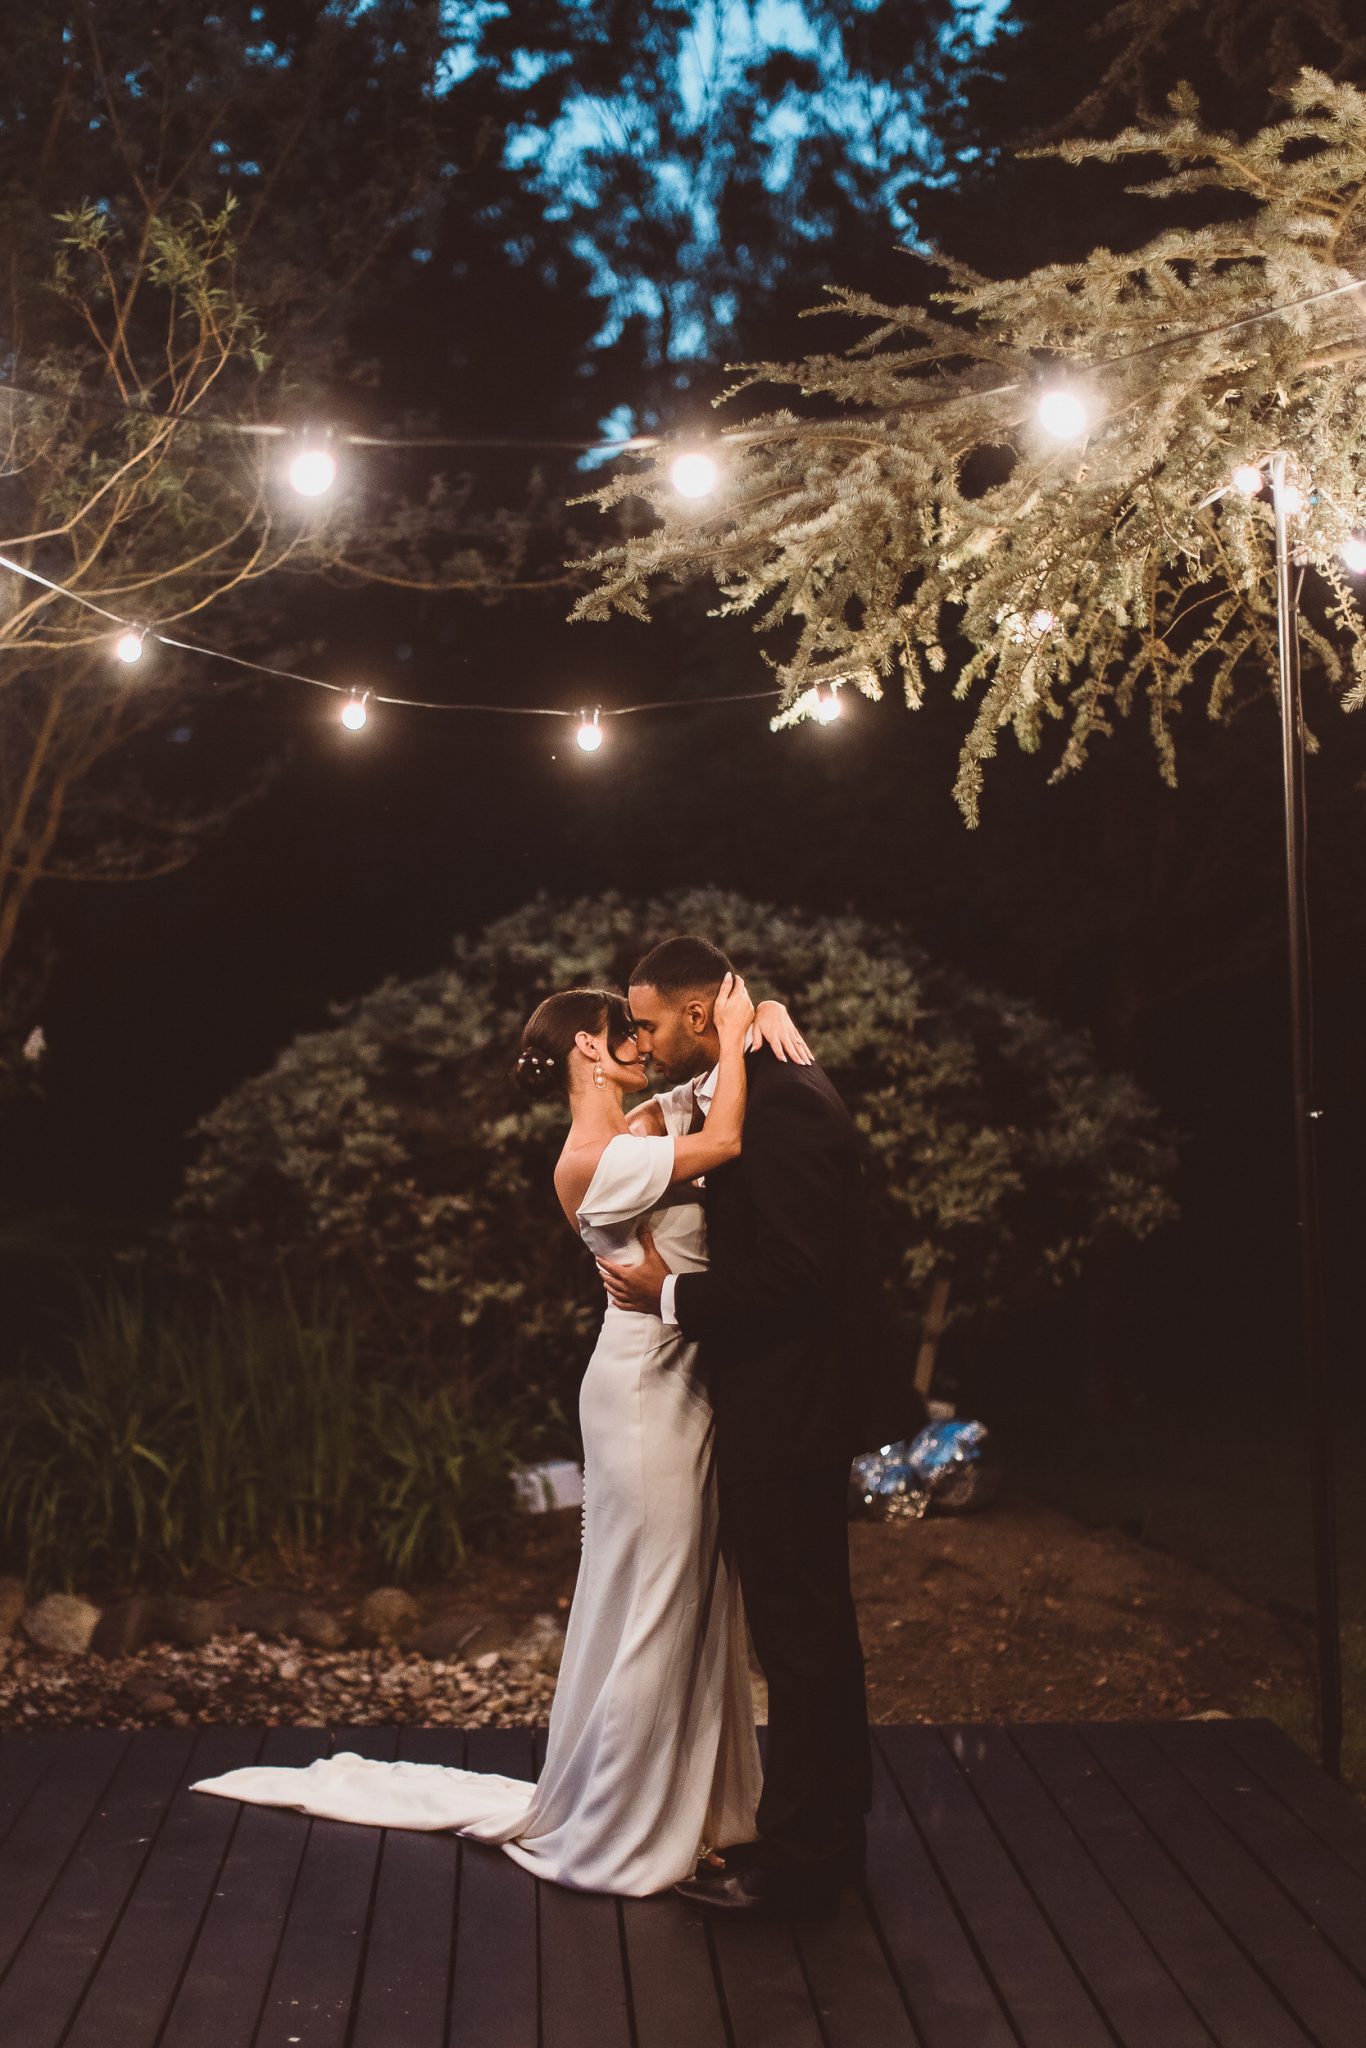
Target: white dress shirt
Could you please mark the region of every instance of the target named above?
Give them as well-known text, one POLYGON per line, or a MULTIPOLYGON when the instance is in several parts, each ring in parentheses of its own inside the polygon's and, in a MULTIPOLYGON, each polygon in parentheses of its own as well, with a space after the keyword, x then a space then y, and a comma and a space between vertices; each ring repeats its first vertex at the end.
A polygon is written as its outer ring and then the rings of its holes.
MULTIPOLYGON (((705 1116, 710 1112, 719 1077, 719 1063, 693 1083, 694 1106, 705 1116)), ((677 1327, 674 1298, 677 1275, 669 1273, 662 1283, 660 1303, 660 1318, 665 1325, 677 1327)), ((752 1049, 752 1031, 747 1031, 744 1046, 745 1053, 752 1049)), ((700 1187, 704 1185, 705 1176, 698 1176, 696 1184, 700 1187)))

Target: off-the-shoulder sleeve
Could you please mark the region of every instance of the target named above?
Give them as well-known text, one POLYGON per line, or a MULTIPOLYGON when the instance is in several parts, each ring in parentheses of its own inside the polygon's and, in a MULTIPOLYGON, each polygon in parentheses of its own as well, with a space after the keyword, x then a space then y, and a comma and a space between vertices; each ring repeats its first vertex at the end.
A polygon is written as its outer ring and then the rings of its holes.
POLYGON ((686 1135, 692 1118, 695 1101, 694 1084, 690 1080, 673 1089, 659 1093, 653 1099, 663 1116, 666 1128, 673 1136, 686 1135))
POLYGON ((653 1208, 670 1184, 674 1167, 675 1138, 619 1134, 608 1141, 577 1213, 580 1223, 595 1228, 608 1228, 635 1220, 653 1208))

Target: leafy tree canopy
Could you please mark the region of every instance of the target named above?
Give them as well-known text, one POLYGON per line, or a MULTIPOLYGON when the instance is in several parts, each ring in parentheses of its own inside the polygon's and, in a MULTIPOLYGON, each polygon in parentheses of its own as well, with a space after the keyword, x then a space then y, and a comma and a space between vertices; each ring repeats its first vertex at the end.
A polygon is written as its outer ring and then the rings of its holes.
POLYGON ((1079 767, 1092 741, 1143 700, 1163 775, 1175 779, 1175 722, 1198 695, 1216 720, 1267 688, 1276 663, 1269 504, 1228 489, 1233 471, 1285 447, 1304 502, 1295 544, 1326 595, 1304 631, 1322 673, 1352 708, 1366 695, 1366 633, 1339 550, 1366 521, 1366 447, 1361 408, 1366 351, 1361 295, 1354 290, 1244 326, 1268 307, 1355 285, 1366 246, 1366 92, 1308 72, 1291 88, 1287 117, 1244 140, 1206 130, 1189 95, 1177 94, 1165 124, 1057 147, 1069 162, 1166 159, 1170 169, 1141 188, 1154 200, 1208 205, 1204 225, 1170 227, 1129 255, 1099 247, 1084 259, 997 281, 950 263, 939 310, 892 306, 834 288, 831 308, 866 323, 865 335, 845 351, 750 369, 738 390, 767 380, 799 391, 807 405, 754 418, 725 446, 726 486, 709 505, 680 509, 661 468, 620 477, 599 495, 604 507, 639 492, 658 514, 657 527, 598 556, 599 582, 576 615, 647 614, 651 591, 704 573, 716 580, 722 614, 754 614, 785 690, 784 720, 814 711, 818 686, 854 686, 875 697, 894 680, 914 708, 942 674, 972 711, 956 792, 970 823, 1002 728, 1033 752, 1059 731, 1054 776, 1079 767), (1080 401, 1085 432, 1057 439, 1040 426, 1039 398, 1057 386, 1080 401))

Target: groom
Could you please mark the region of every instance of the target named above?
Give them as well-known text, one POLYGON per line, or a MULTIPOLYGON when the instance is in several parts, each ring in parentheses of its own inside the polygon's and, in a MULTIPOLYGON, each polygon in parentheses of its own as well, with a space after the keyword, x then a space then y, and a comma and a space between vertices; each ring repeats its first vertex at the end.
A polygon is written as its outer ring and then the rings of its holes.
MULTIPOLYGON (((819 1066, 782 1062, 765 1046, 747 1054, 748 1097, 741 1157, 708 1175, 704 1193, 711 1264, 705 1272, 671 1275, 645 1232, 643 1263, 630 1267, 598 1262, 609 1296, 621 1308, 658 1315, 698 1342, 716 1419, 717 1474, 724 1536, 737 1567, 755 1650, 768 1686, 768 1734, 757 1852, 718 1876, 698 1876, 677 1887, 702 1908, 768 1918, 833 1910, 842 1881, 861 1872, 871 1771, 862 1652, 849 1582, 847 1494, 850 1460, 871 1444, 913 1433, 923 1419, 913 1389, 895 1390, 888 1330, 872 1273, 859 1140, 849 1113, 819 1066)), ((697 936, 669 938, 645 956, 630 979, 629 1000, 641 1052, 671 1085, 694 1078, 694 1129, 709 1108, 720 1049, 711 1009, 730 962, 718 948, 697 936)))

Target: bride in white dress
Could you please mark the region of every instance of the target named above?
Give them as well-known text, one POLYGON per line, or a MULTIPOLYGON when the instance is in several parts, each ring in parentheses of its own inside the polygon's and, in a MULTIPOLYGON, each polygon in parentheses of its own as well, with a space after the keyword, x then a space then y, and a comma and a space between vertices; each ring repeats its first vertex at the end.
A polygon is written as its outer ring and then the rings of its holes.
MULTIPOLYGON (((540 1878, 579 1889, 645 1897, 691 1875, 703 1846, 751 1841, 761 1782, 739 1589, 721 1554, 710 1405, 697 1371, 696 1347, 657 1319, 609 1306, 580 1390, 580 1416, 585 1455, 583 1550, 539 1782, 343 1752, 301 1768, 252 1766, 197 1781, 192 1790, 392 1829, 450 1830, 495 1845, 540 1878)), ((742 980, 727 978, 714 1009, 722 1052, 712 1107, 701 1129, 688 1083, 627 1120, 622 1099, 646 1085, 625 1000, 606 991, 570 991, 546 999, 525 1027, 517 1072, 528 1092, 566 1091, 573 1118, 554 1180, 565 1215, 595 1256, 634 1264, 645 1225, 673 1271, 696 1270, 707 1262, 701 1194, 688 1184, 739 1153, 744 1110, 746 1033, 792 1049, 800 1044, 781 1005, 767 1005, 757 1021, 742 980)))

